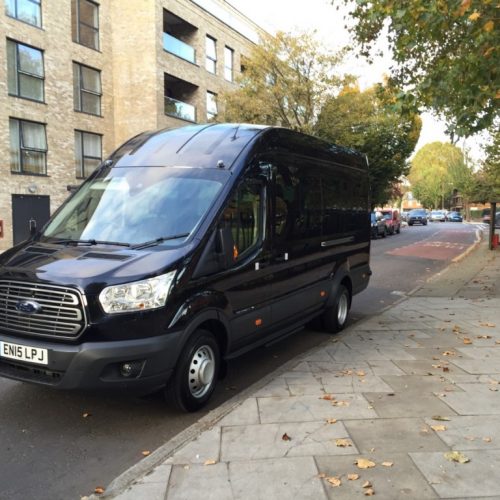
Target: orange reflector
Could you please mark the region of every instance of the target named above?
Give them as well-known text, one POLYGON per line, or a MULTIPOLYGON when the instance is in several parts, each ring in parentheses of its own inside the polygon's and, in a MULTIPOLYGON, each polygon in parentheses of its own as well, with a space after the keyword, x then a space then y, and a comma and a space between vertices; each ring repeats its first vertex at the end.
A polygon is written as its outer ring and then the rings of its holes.
POLYGON ((326 295, 326 291, 320 291, 320 295, 321 297, 325 297, 326 295))
POLYGON ((255 325, 257 326, 261 326, 262 324, 262 319, 259 318, 255 320, 255 325))
POLYGON ((233 248, 233 260, 236 260, 237 259, 239 254, 238 249, 236 245, 234 245, 233 248))

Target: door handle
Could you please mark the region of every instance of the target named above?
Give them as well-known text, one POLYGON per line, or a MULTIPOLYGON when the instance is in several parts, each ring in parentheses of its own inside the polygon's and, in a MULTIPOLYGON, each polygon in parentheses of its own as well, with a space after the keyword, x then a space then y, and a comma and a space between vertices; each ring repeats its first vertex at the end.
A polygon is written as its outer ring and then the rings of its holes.
POLYGON ((264 261, 260 262, 255 262, 255 270, 257 271, 261 269, 265 268, 271 264, 267 261, 264 261))

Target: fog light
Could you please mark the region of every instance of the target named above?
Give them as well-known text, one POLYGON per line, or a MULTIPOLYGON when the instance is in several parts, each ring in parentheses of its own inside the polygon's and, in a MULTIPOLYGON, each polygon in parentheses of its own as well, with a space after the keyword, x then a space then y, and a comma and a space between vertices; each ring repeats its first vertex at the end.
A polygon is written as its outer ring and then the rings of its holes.
POLYGON ((133 377, 138 377, 141 373, 144 362, 142 361, 129 361, 131 362, 126 362, 120 365, 120 374, 124 377, 128 378, 133 377))

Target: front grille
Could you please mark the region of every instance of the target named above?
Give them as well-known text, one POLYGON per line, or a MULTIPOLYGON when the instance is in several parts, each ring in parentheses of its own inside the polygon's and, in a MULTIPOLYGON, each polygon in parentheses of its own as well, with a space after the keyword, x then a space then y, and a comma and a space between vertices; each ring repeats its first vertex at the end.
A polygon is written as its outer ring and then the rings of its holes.
POLYGON ((75 338, 83 331, 87 324, 84 304, 82 296, 78 290, 66 287, 42 284, 0 280, 0 330, 30 335, 63 338, 75 338), (30 313, 22 312, 16 307, 21 301, 35 301, 41 308, 38 312, 30 313))

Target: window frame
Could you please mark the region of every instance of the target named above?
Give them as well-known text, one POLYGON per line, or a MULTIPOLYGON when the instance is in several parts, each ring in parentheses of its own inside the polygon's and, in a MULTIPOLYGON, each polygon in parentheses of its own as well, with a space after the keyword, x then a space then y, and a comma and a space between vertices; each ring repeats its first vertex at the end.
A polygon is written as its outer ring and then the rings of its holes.
POLYGON ((96 160, 102 161, 102 142, 103 134, 81 130, 79 129, 75 129, 75 164, 76 170, 75 174, 77 179, 86 179, 91 175, 85 176, 85 159, 96 160), (88 155, 85 155, 84 140, 84 134, 95 136, 100 138, 100 150, 101 152, 100 157, 96 157, 88 155), (76 142, 77 138, 77 134, 80 134, 79 140, 80 144, 80 158, 77 157, 76 142))
POLYGON ((225 45, 224 50, 224 77, 226 81, 230 82, 234 82, 234 49, 231 48, 225 45), (230 66, 227 66, 226 56, 230 54, 230 66), (230 72, 230 78, 227 78, 228 72, 230 72))
POLYGON ((216 75, 217 73, 217 39, 207 34, 205 38, 205 69, 210 73, 216 75), (209 39, 212 43, 213 41, 214 56, 209 55, 208 47, 208 43, 209 39), (213 64, 214 71, 211 71, 208 66, 213 64))
POLYGON ((46 123, 39 122, 12 117, 9 117, 9 139, 11 143, 12 138, 11 122, 16 121, 18 124, 18 143, 19 165, 19 171, 12 170, 12 163, 10 160, 10 170, 11 174, 22 175, 47 176, 47 161, 48 145, 47 138, 46 123), (23 134, 22 124, 24 123, 29 123, 39 125, 43 127, 43 131, 45 143, 45 149, 33 148, 24 147, 23 134), (25 171, 23 167, 23 151, 27 152, 32 151, 38 153, 42 153, 44 158, 44 169, 43 173, 40 173, 25 171))
POLYGON ((206 115, 207 121, 214 120, 215 120, 219 113, 217 97, 218 97, 217 93, 210 91, 206 90, 206 115), (210 111, 209 112, 210 97, 214 98, 213 99, 213 102, 215 106, 215 114, 210 111))
POLYGON ((78 87, 79 97, 78 101, 80 110, 76 106, 75 95, 74 98, 74 111, 84 113, 89 115, 102 117, 102 80, 101 76, 102 74, 101 70, 92 67, 75 61, 73 61, 73 67, 78 67, 78 87), (85 89, 83 85, 82 67, 89 69, 98 73, 99 75, 99 81, 100 93, 96 92, 90 89, 85 89), (98 113, 94 113, 83 109, 82 103, 84 102, 82 98, 84 93, 90 94, 99 97, 99 108, 98 113))
POLYGON ((12 15, 8 11, 8 0, 6 0, 5 5, 5 14, 9 17, 16 20, 37 28, 42 29, 42 15, 41 0, 13 0, 15 13, 12 15), (40 21, 39 25, 31 23, 19 17, 19 3, 22 2, 28 3, 32 4, 37 5, 39 10, 38 14, 39 21, 40 21))
POLYGON ((8 95, 14 97, 40 103, 45 103, 45 73, 44 50, 38 48, 18 41, 13 39, 7 38, 6 42, 7 58, 7 83, 8 95), (42 70, 42 76, 22 70, 19 63, 20 59, 19 52, 19 47, 20 45, 39 52, 41 56, 42 70), (20 83, 21 79, 20 75, 24 75, 30 78, 41 80, 42 99, 38 99, 31 97, 21 95, 21 85, 20 83), (17 93, 12 93, 9 87, 9 71, 15 72, 16 86, 17 93), (9 44, 14 44, 15 48, 15 53, 14 68, 10 69, 9 66, 9 44))
POLYGON ((75 10, 76 18, 75 20, 76 32, 72 34, 72 41, 93 50, 100 51, 100 21, 99 10, 100 4, 91 0, 72 0, 72 2, 75 2, 75 10), (80 5, 82 1, 92 5, 96 8, 97 22, 97 27, 88 24, 80 19, 80 5), (82 25, 89 29, 93 30, 97 35, 97 42, 95 47, 82 43, 81 38, 81 29, 80 29, 82 25))

